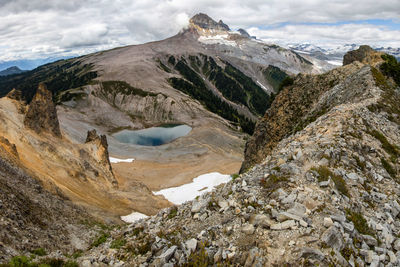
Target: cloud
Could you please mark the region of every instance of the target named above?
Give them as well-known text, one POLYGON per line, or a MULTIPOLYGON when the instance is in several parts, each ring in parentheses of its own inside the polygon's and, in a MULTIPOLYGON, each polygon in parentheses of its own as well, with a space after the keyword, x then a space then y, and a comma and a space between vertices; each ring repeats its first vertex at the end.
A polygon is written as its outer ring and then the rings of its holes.
POLYGON ((396 25, 400 20, 400 1, 396 0, 377 1, 373 0, 337 0, 328 1, 318 0, 305 0, 301 1, 289 0, 230 0, 145 0, 85 0, 54 0, 50 1, 36 0, 0 0, 0 61, 57 56, 66 56, 83 54, 124 45, 140 43, 162 39, 173 35, 186 26, 189 18, 199 12, 206 13, 217 20, 221 19, 232 28, 246 28, 252 34, 267 40, 282 42, 286 40, 337 42, 370 42, 377 41, 383 44, 390 43, 394 46, 400 46, 399 35, 400 26, 396 25), (365 23, 356 23, 358 20, 388 19, 395 27, 365 23), (344 25, 333 25, 337 22, 345 21, 344 25), (329 25, 320 24, 333 23, 329 25))
POLYGON ((265 30, 254 27, 248 29, 249 33, 258 37, 258 38, 269 42, 281 44, 296 43, 302 43, 307 42, 324 46, 336 45, 346 43, 367 44, 375 46, 385 46, 400 47, 400 30, 391 30, 386 27, 369 24, 355 24, 333 25, 326 26, 322 25, 307 25, 301 24, 299 25, 289 25, 272 29, 265 30))

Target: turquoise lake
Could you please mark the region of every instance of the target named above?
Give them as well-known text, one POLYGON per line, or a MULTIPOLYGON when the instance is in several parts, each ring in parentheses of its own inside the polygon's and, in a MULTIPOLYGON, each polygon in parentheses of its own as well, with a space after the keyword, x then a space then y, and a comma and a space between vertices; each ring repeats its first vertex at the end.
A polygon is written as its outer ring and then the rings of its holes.
POLYGON ((123 130, 113 135, 119 142, 145 146, 157 146, 165 144, 171 142, 176 139, 186 135, 193 129, 189 126, 185 125, 164 125, 166 126, 155 127, 139 130, 123 130))

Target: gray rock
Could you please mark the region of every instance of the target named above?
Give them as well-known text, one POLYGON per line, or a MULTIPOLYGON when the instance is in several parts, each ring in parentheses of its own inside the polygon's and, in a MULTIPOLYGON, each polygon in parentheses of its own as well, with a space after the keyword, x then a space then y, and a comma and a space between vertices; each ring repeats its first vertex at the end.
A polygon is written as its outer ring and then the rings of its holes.
POLYGON ((222 199, 218 201, 218 205, 221 209, 225 209, 229 207, 229 204, 226 200, 222 199))
POLYGON ((350 266, 346 259, 343 257, 339 251, 335 251, 335 255, 334 256, 339 266, 341 266, 345 267, 350 266))
POLYGON ((359 257, 357 257, 356 261, 355 261, 358 266, 360 267, 364 267, 365 265, 363 260, 359 257))
POLYGON ((352 233, 354 230, 354 225, 351 221, 350 223, 342 222, 342 225, 345 231, 352 233))
POLYGON ((253 225, 251 224, 248 224, 244 225, 241 229, 242 232, 248 235, 250 235, 254 233, 255 229, 253 225))
POLYGON ((324 223, 324 226, 328 228, 332 226, 333 224, 333 222, 331 218, 329 217, 325 217, 324 220, 323 225, 324 223))
POLYGON ((262 214, 251 215, 249 222, 254 225, 256 226, 260 226, 261 227, 266 228, 270 227, 273 223, 270 218, 266 215, 262 214))
POLYGON ((244 267, 249 267, 253 266, 253 264, 255 260, 259 255, 259 249, 256 247, 255 247, 251 249, 250 250, 245 262, 244 267))
POLYGON ((207 206, 207 201, 203 199, 199 200, 197 200, 193 201, 191 211, 193 213, 197 213, 201 211, 201 210, 207 206))
POLYGON ((159 256, 159 257, 163 263, 166 263, 171 259, 175 252, 177 248, 178 247, 174 245, 169 248, 163 253, 159 256))
POLYGON ((300 252, 300 258, 307 258, 316 259, 322 261, 325 257, 323 253, 320 250, 312 248, 306 247, 304 248, 302 248, 300 252))
POLYGON ((354 172, 346 175, 349 179, 356 181, 359 180, 359 176, 355 173, 354 172))
POLYGON ((377 240, 373 237, 369 235, 362 235, 362 237, 366 244, 370 246, 377 246, 378 244, 377 240))
POLYGON ((196 250, 198 241, 195 239, 194 238, 187 240, 185 243, 186 247, 188 250, 189 254, 195 251, 196 250))
POLYGON ((284 221, 284 222, 271 225, 271 227, 269 227, 273 230, 285 230, 296 226, 296 222, 293 220, 286 220, 288 221, 284 221))
POLYGON ((339 214, 335 215, 332 215, 330 216, 333 221, 336 221, 341 223, 346 221, 346 217, 344 215, 340 215, 339 214))
POLYGON ((389 250, 387 254, 388 254, 390 262, 391 263, 397 263, 397 258, 393 251, 391 251, 389 250))
POLYGON ((377 255, 373 255, 372 257, 372 261, 370 265, 370 267, 379 267, 380 259, 381 258, 377 255))
POLYGON ((397 239, 395 242, 394 240, 393 247, 396 251, 400 251, 400 239, 397 239))
POLYGON ((328 187, 330 183, 330 180, 326 180, 328 181, 323 181, 319 182, 319 186, 322 187, 328 187))
POLYGON ((324 242, 330 247, 340 251, 344 248, 343 236, 342 235, 335 226, 332 226, 329 228, 322 234, 321 239, 324 242))
POLYGON ((292 214, 296 215, 300 217, 305 217, 306 215, 306 207, 304 205, 297 202, 295 202, 292 208, 291 208, 287 211, 292 214))
POLYGON ((297 194, 293 192, 288 196, 286 197, 281 201, 283 204, 291 204, 296 200, 297 194))
POLYGON ((301 217, 298 216, 290 213, 288 212, 280 212, 277 216, 277 220, 280 222, 282 222, 290 219, 298 221, 301 220, 301 217))

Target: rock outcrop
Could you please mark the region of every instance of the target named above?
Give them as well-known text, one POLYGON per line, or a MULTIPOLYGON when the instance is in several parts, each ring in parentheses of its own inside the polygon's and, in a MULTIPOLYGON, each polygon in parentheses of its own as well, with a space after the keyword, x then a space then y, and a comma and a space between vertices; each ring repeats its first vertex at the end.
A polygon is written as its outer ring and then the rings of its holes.
POLYGON ((353 63, 354 61, 358 61, 364 63, 373 64, 377 62, 377 61, 381 61, 381 55, 384 53, 378 52, 376 51, 369 46, 367 45, 362 45, 356 50, 350 51, 344 55, 343 62, 343 66, 353 63))
POLYGON ((224 24, 221 19, 218 23, 215 21, 207 15, 203 13, 199 13, 194 16, 190 19, 190 23, 199 27, 203 29, 210 30, 225 31, 229 31, 230 29, 228 25, 224 24))
POLYGON ((206 266, 222 265, 253 266, 398 266, 400 262, 400 206, 398 198, 400 191, 399 176, 400 134, 399 130, 400 100, 399 86, 373 66, 356 62, 319 76, 297 76, 293 85, 285 89, 277 98, 273 112, 266 114, 281 122, 272 123, 272 118, 266 117, 257 127, 264 123, 265 131, 259 134, 259 141, 265 135, 266 143, 256 148, 263 150, 258 156, 254 166, 234 180, 190 202, 161 211, 157 215, 120 229, 109 231, 110 238, 99 247, 89 251, 81 258, 80 262, 103 263, 130 266, 173 266, 192 265, 200 262, 206 266), (122 245, 117 249, 111 249, 118 240, 122 245), (293 100, 296 96, 301 100, 293 100))
POLYGON ((5 158, 11 158, 18 159, 19 157, 17 149, 15 145, 15 144, 10 143, 8 139, 2 136, 0 136, 0 157, 5 158))
POLYGON ((11 99, 17 100, 18 101, 22 101, 23 99, 22 93, 21 91, 14 88, 15 89, 13 89, 5 96, 11 99))
POLYGON ((55 105, 52 98, 52 93, 49 91, 44 83, 40 83, 36 93, 30 104, 26 114, 24 122, 25 126, 33 130, 39 134, 43 132, 47 132, 53 134, 54 136, 61 137, 61 133, 55 105))
POLYGON ((108 145, 107 139, 106 135, 98 135, 95 129, 88 131, 87 136, 85 143, 88 144, 92 144, 94 145, 93 150, 93 155, 96 160, 101 164, 109 175, 107 177, 112 180, 110 180, 113 186, 117 187, 118 185, 117 181, 114 176, 109 158, 108 145))

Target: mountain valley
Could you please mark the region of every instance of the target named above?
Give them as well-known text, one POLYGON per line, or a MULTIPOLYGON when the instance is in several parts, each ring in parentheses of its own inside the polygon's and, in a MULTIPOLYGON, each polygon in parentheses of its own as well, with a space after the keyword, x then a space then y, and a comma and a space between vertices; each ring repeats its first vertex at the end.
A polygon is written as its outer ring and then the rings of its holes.
POLYGON ((33 70, 0 77, 0 266, 307 266, 398 266, 400 262, 400 186, 399 181, 400 159, 400 64, 395 57, 363 45, 341 54, 322 55, 327 51, 311 51, 309 46, 294 46, 288 49, 261 41, 241 29, 235 31, 225 24, 199 12, 177 35, 160 41, 121 47, 43 65, 33 70), (187 131, 171 141, 146 145, 121 141, 119 135, 125 131, 147 130, 152 127, 172 128, 185 125, 187 131), (199 195, 180 205, 158 192, 177 188, 214 173, 229 175, 228 182, 199 189, 199 195), (130 216, 135 217, 132 221, 122 220, 130 216), (341 67, 331 60, 339 60, 341 67))

